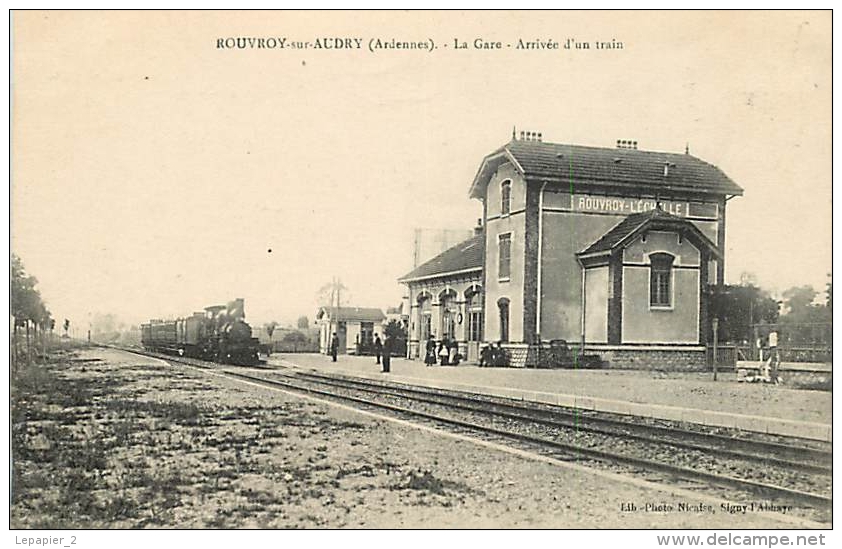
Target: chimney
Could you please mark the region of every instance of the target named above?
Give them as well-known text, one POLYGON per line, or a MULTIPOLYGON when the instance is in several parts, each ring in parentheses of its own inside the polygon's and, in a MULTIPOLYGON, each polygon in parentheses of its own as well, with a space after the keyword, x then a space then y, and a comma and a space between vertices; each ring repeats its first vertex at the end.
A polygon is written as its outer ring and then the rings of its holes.
POLYGON ((474 236, 478 236, 478 235, 482 234, 483 230, 482 221, 481 217, 477 219, 477 224, 474 229, 474 236))
POLYGON ((524 131, 520 131, 520 140, 525 141, 531 141, 542 142, 542 132, 524 131))
POLYGON ((637 150, 638 146, 638 142, 630 140, 617 140, 616 144, 616 148, 620 149, 624 149, 637 150))

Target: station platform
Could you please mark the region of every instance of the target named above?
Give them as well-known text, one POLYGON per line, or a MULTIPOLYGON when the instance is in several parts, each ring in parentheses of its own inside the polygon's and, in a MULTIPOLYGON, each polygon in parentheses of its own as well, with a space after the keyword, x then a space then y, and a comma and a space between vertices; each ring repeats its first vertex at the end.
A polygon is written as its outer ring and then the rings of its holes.
POLYGON ((657 418, 832 442, 832 393, 826 391, 802 390, 773 385, 738 383, 736 373, 720 373, 714 382, 711 373, 616 370, 546 370, 499 368, 481 368, 475 365, 443 366, 426 366, 422 361, 392 358, 390 374, 381 373, 374 357, 343 355, 334 363, 329 356, 316 354, 282 353, 273 355, 267 360, 270 365, 291 366, 408 384, 463 391, 605 412, 657 418))

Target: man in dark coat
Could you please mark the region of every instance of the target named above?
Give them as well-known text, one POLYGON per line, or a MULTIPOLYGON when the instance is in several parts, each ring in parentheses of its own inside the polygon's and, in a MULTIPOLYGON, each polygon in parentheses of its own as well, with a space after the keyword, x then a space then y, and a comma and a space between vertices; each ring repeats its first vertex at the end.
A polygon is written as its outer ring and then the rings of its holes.
POLYGON ((376 357, 376 364, 380 365, 381 361, 381 357, 383 349, 383 345, 380 338, 378 334, 375 334, 374 345, 374 350, 376 357))
POLYGON ((330 352, 332 357, 332 361, 335 362, 337 361, 338 348, 339 344, 339 339, 335 331, 332 336, 330 347, 330 352))
POLYGON ((382 361, 382 373, 390 373, 390 364, 391 354, 393 349, 394 343, 392 336, 386 333, 382 351, 383 352, 382 361))

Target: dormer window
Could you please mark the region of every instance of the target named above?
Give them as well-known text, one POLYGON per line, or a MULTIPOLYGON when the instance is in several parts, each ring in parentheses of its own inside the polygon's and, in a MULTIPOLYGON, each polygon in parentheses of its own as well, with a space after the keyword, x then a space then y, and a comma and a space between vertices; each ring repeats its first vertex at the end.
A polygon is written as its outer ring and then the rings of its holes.
POLYGON ((510 213, 511 209, 511 180, 504 180, 501 185, 501 214, 506 215, 510 213))

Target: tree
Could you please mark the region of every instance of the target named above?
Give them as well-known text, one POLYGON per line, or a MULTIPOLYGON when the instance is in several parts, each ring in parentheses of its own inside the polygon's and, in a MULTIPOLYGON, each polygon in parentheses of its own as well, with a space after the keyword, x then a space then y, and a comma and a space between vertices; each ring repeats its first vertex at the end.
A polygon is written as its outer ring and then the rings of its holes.
POLYGON ((394 339, 406 339, 407 333, 403 325, 398 321, 392 318, 387 324, 384 328, 383 331, 386 336, 390 336, 394 339))
POLYGON ((305 330, 309 329, 309 320, 307 316, 300 316, 297 320, 297 328, 301 330, 305 330))
POLYGON ((10 309, 18 325, 24 326, 26 322, 35 320, 38 316, 41 299, 39 292, 35 288, 38 280, 34 277, 27 274, 22 262, 20 258, 13 254, 12 258, 11 279, 11 297, 10 309))
POLYGON ((286 334, 283 339, 284 343, 286 343, 293 346, 293 352, 297 351, 298 346, 305 345, 309 343, 309 339, 304 333, 297 331, 293 331, 286 334))
POLYGON ((110 313, 104 314, 100 313, 96 313, 92 321, 92 330, 95 335, 104 334, 112 334, 117 331, 117 326, 119 322, 116 316, 110 313))
POLYGON ((273 321, 268 323, 264 326, 266 333, 270 340, 271 342, 272 336, 277 326, 277 322, 273 321))
POLYGON ((751 286, 758 287, 757 275, 751 272, 745 271, 740 274, 740 286, 751 286))
POLYGON ((812 344, 818 341, 829 341, 832 319, 832 309, 825 304, 815 304, 814 301, 819 292, 810 286, 791 287, 783 293, 788 312, 780 318, 785 339, 794 345, 812 344))
POLYGON ((767 292, 753 285, 724 285, 714 287, 711 292, 710 310, 711 318, 719 318, 719 332, 718 336, 720 341, 751 341, 753 337, 752 325, 759 323, 775 323, 778 319, 778 304, 767 292))
POLYGON ((51 323, 50 313, 41 299, 40 292, 36 289, 37 279, 27 273, 22 261, 17 255, 12 253, 10 273, 10 312, 14 320, 13 325, 13 335, 15 350, 13 354, 13 360, 17 361, 17 333, 19 327, 25 327, 26 333, 27 356, 31 353, 30 339, 31 327, 34 331, 34 336, 38 338, 39 328, 42 335, 51 323))
POLYGON ((334 278, 331 282, 324 285, 317 291, 317 302, 319 306, 326 307, 340 307, 348 303, 348 296, 349 298, 348 288, 342 284, 341 280, 334 278))
POLYGON ((783 292, 784 302, 787 308, 787 316, 791 322, 806 322, 811 315, 812 304, 818 293, 812 286, 806 285, 798 287, 792 287, 783 292))
POLYGON ((284 335, 283 341, 290 343, 306 343, 310 340, 305 334, 299 331, 293 331, 288 333, 284 335))
POLYGON ((810 286, 791 287, 783 293, 787 310, 786 314, 781 317, 781 322, 789 324, 815 324, 828 323, 832 322, 832 309, 825 304, 819 304, 814 302, 819 293, 810 286))

